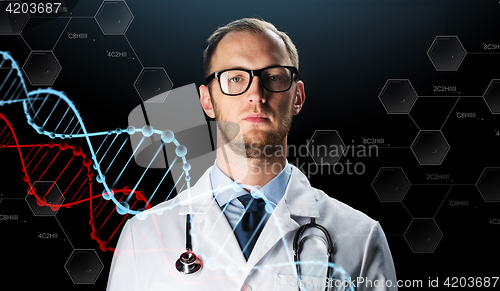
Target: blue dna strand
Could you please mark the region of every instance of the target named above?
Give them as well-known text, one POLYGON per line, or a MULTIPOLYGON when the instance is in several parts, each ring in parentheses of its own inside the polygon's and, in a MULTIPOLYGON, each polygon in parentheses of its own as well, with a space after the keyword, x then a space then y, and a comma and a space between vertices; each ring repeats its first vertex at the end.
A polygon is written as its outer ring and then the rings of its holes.
POLYGON ((38 134, 47 136, 53 139, 71 139, 82 138, 86 141, 94 169, 96 170, 96 181, 104 186, 102 194, 103 199, 113 201, 119 214, 138 214, 147 209, 160 186, 178 160, 182 160, 182 172, 177 178, 173 187, 165 200, 168 200, 176 187, 179 192, 185 188, 190 188, 190 175, 191 165, 186 161, 187 148, 180 144, 171 130, 161 130, 148 125, 144 125, 138 128, 132 125, 124 128, 98 132, 88 132, 80 114, 75 105, 63 92, 48 88, 28 91, 26 84, 19 67, 9 53, 0 51, 2 58, 0 62, 0 106, 18 103, 22 103, 27 122, 38 134), (154 154, 133 187, 126 199, 122 201, 117 200, 113 189, 118 187, 121 178, 143 142, 153 137, 160 141, 154 154), (134 194, 143 195, 138 190, 149 169, 166 144, 172 144, 175 148, 175 157, 170 163, 155 189, 147 199, 146 206, 136 209, 131 209, 130 200, 134 194), (134 134, 139 136, 139 141, 134 147, 131 155, 122 150, 134 134), (99 137, 103 139, 99 146, 94 146, 93 141, 99 137), (178 188, 181 178, 184 178, 184 184, 178 188), (112 149, 113 146, 118 147, 117 151, 112 149), (124 166, 120 161, 126 161, 124 166))

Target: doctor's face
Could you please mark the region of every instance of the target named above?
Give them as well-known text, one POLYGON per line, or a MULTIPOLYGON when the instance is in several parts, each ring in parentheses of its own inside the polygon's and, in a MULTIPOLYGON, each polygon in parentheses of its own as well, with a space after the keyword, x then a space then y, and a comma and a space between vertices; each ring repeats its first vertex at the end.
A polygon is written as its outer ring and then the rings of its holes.
MULTIPOLYGON (((257 76, 254 76, 249 88, 243 94, 235 96, 229 96, 222 93, 217 78, 206 86, 200 86, 200 91, 202 106, 209 117, 214 118, 218 121, 230 121, 229 123, 219 122, 219 127, 226 142, 233 139, 237 131, 241 130, 245 147, 239 146, 240 150, 232 148, 238 153, 245 154, 249 158, 258 158, 260 154, 270 155, 279 148, 265 146, 269 145, 286 145, 286 137, 291 126, 292 116, 298 114, 305 98, 303 83, 294 76, 290 89, 284 92, 274 93, 266 90, 257 76), (231 127, 231 123, 239 125, 231 127)), ((271 32, 261 34, 245 31, 233 31, 224 36, 218 44, 211 60, 210 71, 212 72, 234 68, 252 70, 266 68, 272 66, 292 66, 284 43, 279 36, 271 32)))

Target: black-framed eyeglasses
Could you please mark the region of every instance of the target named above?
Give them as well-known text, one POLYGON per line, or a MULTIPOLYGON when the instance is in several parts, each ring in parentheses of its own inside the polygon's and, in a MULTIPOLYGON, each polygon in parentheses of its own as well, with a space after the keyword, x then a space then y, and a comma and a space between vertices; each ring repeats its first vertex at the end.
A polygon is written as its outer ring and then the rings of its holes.
POLYGON ((206 78, 205 83, 207 85, 215 78, 217 79, 222 93, 229 96, 236 96, 245 93, 251 85, 254 76, 258 76, 261 83, 266 90, 276 93, 284 92, 290 89, 293 81, 293 77, 294 73, 298 77, 298 69, 292 66, 273 66, 256 70, 234 69, 228 69, 214 72, 206 78))

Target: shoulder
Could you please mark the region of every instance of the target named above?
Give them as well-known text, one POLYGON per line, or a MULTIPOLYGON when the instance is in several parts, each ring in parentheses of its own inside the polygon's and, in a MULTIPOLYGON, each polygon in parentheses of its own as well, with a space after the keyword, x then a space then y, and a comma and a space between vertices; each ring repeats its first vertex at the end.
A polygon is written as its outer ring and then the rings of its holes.
MULTIPOLYGON (((368 235, 379 225, 378 222, 362 212, 328 195, 323 191, 312 186, 307 178, 299 169, 292 165, 292 177, 288 186, 293 189, 293 194, 287 197, 285 193, 285 198, 288 198, 287 204, 294 204, 290 207, 303 208, 308 207, 317 209, 316 215, 318 223, 333 227, 339 235, 349 235, 353 234, 360 235, 368 235)), ((301 211, 296 211, 301 217, 301 211)))
POLYGON ((311 187, 316 199, 320 216, 330 221, 340 236, 341 235, 363 234, 368 235, 379 225, 377 221, 373 219, 364 213, 334 198, 328 196, 324 191, 311 187))
POLYGON ((317 201, 321 220, 317 223, 323 224, 328 230, 335 241, 336 257, 338 262, 347 270, 349 269, 351 274, 357 274, 358 270, 369 267, 373 259, 381 257, 388 264, 392 264, 392 260, 385 235, 378 221, 373 219, 364 213, 334 198, 330 197, 322 191, 317 189, 313 188, 317 201))
POLYGON ((310 185, 308 178, 297 168, 292 165, 292 172, 293 182, 289 183, 289 187, 293 187, 294 192, 303 193, 299 196, 295 195, 293 199, 305 200, 301 198, 305 195, 315 200, 315 207, 317 208, 319 216, 318 220, 326 220, 339 232, 348 232, 350 233, 356 230, 359 231, 369 231, 379 223, 362 212, 336 199, 329 196, 325 192, 310 185))

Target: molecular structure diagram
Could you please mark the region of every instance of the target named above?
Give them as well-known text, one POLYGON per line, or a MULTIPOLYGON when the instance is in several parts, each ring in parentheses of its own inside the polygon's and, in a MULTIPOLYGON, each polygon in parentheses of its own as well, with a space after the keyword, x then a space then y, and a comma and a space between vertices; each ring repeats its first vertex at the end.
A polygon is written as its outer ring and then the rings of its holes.
MULTIPOLYGON (((468 98, 483 98, 492 114, 500 114, 500 80, 496 79, 492 80, 482 96, 468 96, 460 95, 456 86, 433 86, 433 91, 442 94, 433 96, 418 96, 409 79, 388 79, 377 97, 389 115, 406 115, 419 130, 411 145, 401 148, 411 150, 419 165, 426 166, 437 166, 441 165, 450 149, 450 145, 443 134, 442 130, 452 115, 459 119, 478 119, 477 114, 471 110, 467 112, 459 111, 453 114, 460 100, 468 98), (414 113, 423 108, 414 108, 417 99, 431 100, 434 102, 445 101, 447 106, 445 111, 443 107, 435 106, 440 112, 439 118, 429 118, 430 112, 426 115, 421 115, 414 113), (449 92, 454 95, 450 96, 442 95, 449 92)), ((500 185, 500 167, 485 167, 475 184, 454 184, 449 174, 433 174, 426 173, 426 180, 443 182, 439 184, 423 184, 411 183, 402 167, 392 167, 382 166, 372 181, 372 187, 381 202, 396 202, 401 203, 411 216, 411 222, 403 235, 412 251, 416 253, 433 253, 444 235, 435 220, 436 215, 454 188, 466 186, 476 186, 485 202, 496 202, 500 201, 497 190, 500 185), (426 204, 423 208, 417 201, 427 199, 434 202, 426 204)), ((308 143, 309 154, 317 165, 329 165, 340 166, 339 161, 351 147, 344 143, 337 130, 316 130, 308 143), (314 149, 332 145, 342 150, 341 154, 332 156, 314 149)), ((457 71, 467 54, 462 44, 457 36, 436 36, 429 49, 427 54, 436 71, 451 72, 457 71)), ((363 143, 369 145, 389 148, 383 138, 364 138, 363 143)), ((469 206, 469 200, 449 200, 451 206, 469 206)), ((485 44, 485 49, 494 49, 491 44, 485 44)), ((500 135, 497 130, 495 134, 500 135)))

